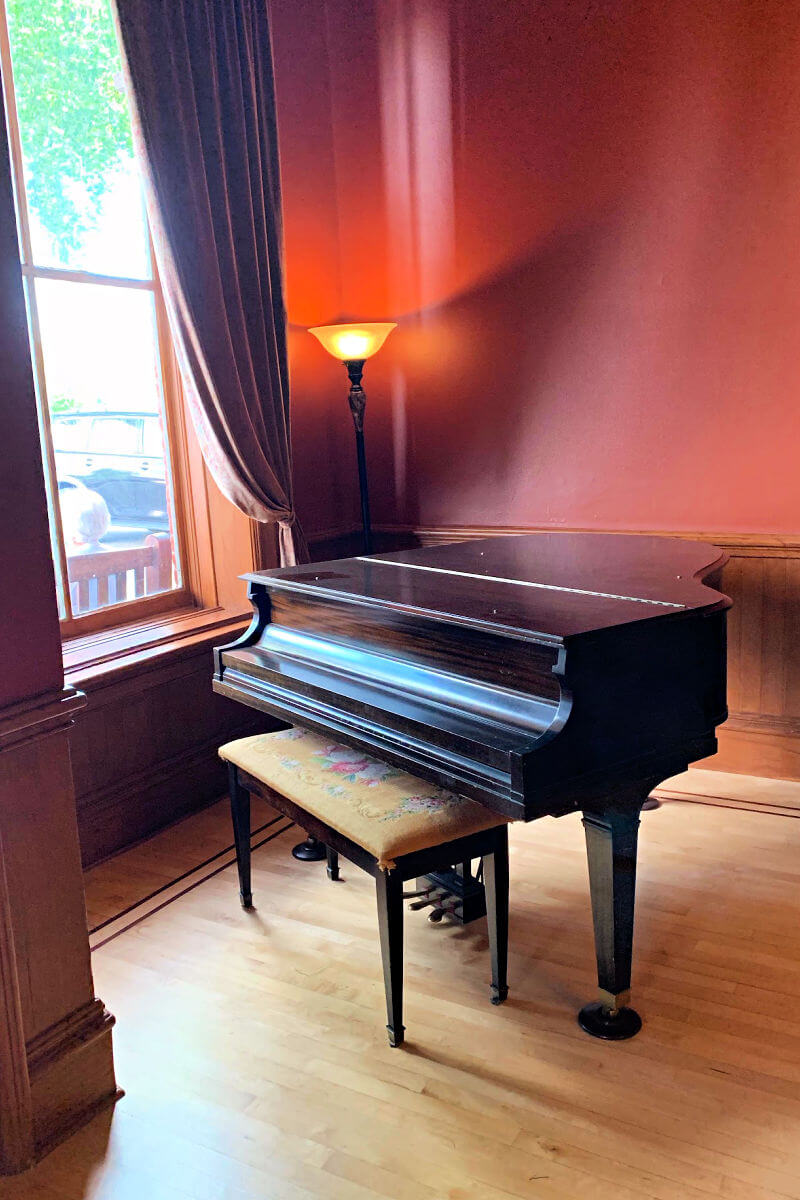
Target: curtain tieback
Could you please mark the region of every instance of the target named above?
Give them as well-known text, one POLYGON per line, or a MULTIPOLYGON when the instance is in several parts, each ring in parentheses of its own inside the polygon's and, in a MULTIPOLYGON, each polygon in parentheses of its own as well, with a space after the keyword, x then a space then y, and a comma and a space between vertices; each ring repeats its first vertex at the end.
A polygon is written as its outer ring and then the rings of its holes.
POLYGON ((309 561, 308 549, 303 535, 294 513, 278 519, 278 536, 281 562, 282 566, 296 566, 301 563, 309 561))

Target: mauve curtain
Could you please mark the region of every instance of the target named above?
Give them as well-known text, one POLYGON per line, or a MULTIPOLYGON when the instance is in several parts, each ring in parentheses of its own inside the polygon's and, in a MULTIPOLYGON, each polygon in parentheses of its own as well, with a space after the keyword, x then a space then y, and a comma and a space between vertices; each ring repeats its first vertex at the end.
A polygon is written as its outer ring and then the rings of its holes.
POLYGON ((293 516, 286 323, 283 292, 281 202, 272 60, 266 0, 116 0, 117 19, 132 101, 135 137, 147 179, 149 212, 171 328, 198 437, 209 469, 224 494, 251 518, 279 523, 281 562, 287 566, 307 558, 305 542, 293 516))

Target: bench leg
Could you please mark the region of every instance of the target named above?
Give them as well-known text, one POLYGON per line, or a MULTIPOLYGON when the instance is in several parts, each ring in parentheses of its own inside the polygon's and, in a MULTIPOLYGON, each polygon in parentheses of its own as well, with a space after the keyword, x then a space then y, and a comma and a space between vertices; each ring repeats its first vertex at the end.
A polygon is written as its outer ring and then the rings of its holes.
POLYGON ((339 857, 337 852, 330 847, 326 847, 327 861, 327 874, 329 879, 333 881, 339 880, 339 857))
POLYGON ((240 889, 241 904, 246 909, 252 908, 250 845, 251 822, 250 817, 250 792, 240 784, 237 767, 229 763, 228 769, 230 801, 240 889))
POLYGON ((509 899, 508 828, 504 826, 497 830, 496 848, 492 854, 483 856, 483 874, 486 902, 488 934, 490 948, 492 977, 491 990, 491 1002, 496 1005, 501 1004, 508 996, 507 973, 509 899))
POLYGON ((400 1046, 404 1039, 404 1027, 402 1022, 403 966, 403 914, 402 883, 397 872, 378 870, 376 878, 376 886, 379 929, 386 997, 389 1041, 392 1047, 400 1046))

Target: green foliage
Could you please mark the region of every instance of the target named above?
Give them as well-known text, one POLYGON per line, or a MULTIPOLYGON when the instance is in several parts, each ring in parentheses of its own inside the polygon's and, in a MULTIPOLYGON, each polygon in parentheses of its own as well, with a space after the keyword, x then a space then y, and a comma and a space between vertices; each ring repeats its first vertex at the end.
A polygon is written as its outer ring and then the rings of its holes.
POLYGON ((51 414, 62 413, 69 413, 78 409, 78 402, 75 397, 61 393, 56 396, 49 398, 49 406, 51 414))
POLYGON ((76 248, 93 224, 93 209, 107 188, 109 174, 124 158, 134 154, 119 52, 107 0, 7 0, 19 120, 22 133, 29 205, 62 249, 76 248))

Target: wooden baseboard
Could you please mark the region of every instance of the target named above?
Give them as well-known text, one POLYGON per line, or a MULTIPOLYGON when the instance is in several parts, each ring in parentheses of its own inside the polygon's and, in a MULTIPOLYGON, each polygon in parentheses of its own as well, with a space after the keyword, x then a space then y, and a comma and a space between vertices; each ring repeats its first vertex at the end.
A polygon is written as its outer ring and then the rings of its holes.
POLYGON ((112 1104, 121 1094, 116 1085, 111 1046, 111 1031, 115 1019, 96 998, 40 1034, 28 1044, 27 1052, 32 1104, 35 1154, 39 1158, 103 1108, 112 1104))
POLYGON ((742 721, 742 714, 732 714, 729 722, 718 730, 719 753, 708 764, 727 772, 769 777, 778 780, 800 781, 800 734, 785 732, 779 724, 769 729, 763 721, 750 728, 742 721))

